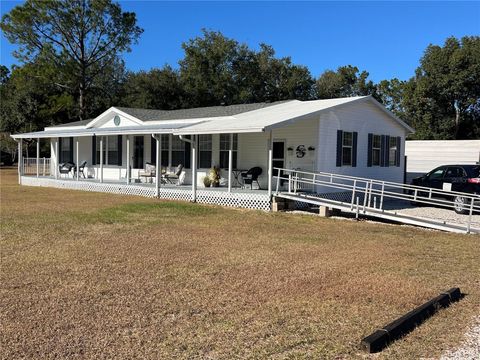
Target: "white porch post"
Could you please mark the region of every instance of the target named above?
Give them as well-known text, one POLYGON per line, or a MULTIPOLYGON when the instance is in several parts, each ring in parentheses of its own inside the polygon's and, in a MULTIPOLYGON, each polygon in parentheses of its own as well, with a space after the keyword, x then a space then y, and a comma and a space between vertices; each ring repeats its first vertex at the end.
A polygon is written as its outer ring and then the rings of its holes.
POLYGON ((18 142, 18 183, 21 184, 21 178, 23 174, 23 158, 22 149, 23 141, 21 138, 18 142))
POLYGON ((273 166, 273 156, 272 143, 273 141, 272 132, 271 129, 269 133, 268 144, 268 195, 269 199, 271 199, 272 193, 272 186, 273 166))
POLYGON ((229 194, 231 192, 232 182, 232 172, 233 148, 233 134, 230 134, 229 141, 229 150, 228 154, 229 158, 228 159, 229 163, 228 168, 228 190, 229 194))
POLYGON ((103 136, 101 136, 100 139, 100 182, 103 183, 103 136))
POLYGON ((173 135, 171 134, 169 134, 169 146, 168 151, 169 155, 168 160, 168 166, 169 172, 172 167, 172 143, 173 135))
POLYGON ((36 150, 36 175, 38 179, 39 177, 39 169, 40 151, 40 138, 37 139, 36 150))
POLYGON ((196 202, 197 179, 197 149, 197 136, 193 135, 192 134, 192 138, 193 140, 191 145, 192 153, 192 159, 191 163, 192 169, 192 202, 196 202))
POLYGON ((160 195, 160 191, 161 173, 162 169, 161 168, 161 136, 162 135, 159 134, 155 135, 156 145, 156 196, 159 197, 160 195))
POLYGON ((59 138, 56 138, 55 145, 55 179, 58 179, 59 171, 59 138))
POLYGON ((128 135, 126 135, 126 175, 126 181, 128 185, 130 182, 130 136, 128 135))
POLYGON ((78 182, 79 178, 79 140, 77 136, 76 139, 76 150, 75 148, 76 154, 76 179, 78 182))

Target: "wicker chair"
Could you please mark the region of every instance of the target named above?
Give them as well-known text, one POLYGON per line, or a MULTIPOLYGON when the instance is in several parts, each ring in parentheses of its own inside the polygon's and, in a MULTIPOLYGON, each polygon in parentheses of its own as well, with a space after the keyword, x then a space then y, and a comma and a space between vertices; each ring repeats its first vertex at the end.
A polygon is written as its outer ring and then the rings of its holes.
POLYGON ((153 179, 156 175, 156 166, 148 162, 145 165, 145 169, 139 170, 138 174, 138 178, 140 182, 141 177, 145 177, 145 179, 150 178, 150 181, 152 184, 153 180, 153 179))
POLYGON ((262 169, 259 167, 254 167, 243 173, 241 175, 243 182, 244 186, 242 187, 245 187, 245 185, 250 185, 250 188, 253 189, 253 182, 256 182, 260 191, 261 188, 258 179, 258 178, 262 173, 262 169))
POLYGON ((75 164, 71 162, 67 162, 59 164, 59 173, 61 174, 65 174, 68 178, 68 176, 72 171, 75 167, 75 164))
POLYGON ((183 169, 183 164, 179 164, 176 169, 175 173, 167 173, 163 175, 163 179, 171 184, 181 185, 180 184, 181 176, 183 169))

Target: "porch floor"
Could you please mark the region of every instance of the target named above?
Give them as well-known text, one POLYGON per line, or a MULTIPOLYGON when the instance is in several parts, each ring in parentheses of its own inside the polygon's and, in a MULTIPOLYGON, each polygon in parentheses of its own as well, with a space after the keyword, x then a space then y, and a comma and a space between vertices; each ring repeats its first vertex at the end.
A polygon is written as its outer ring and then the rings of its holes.
MULTIPOLYGON (((78 182, 86 182, 91 183, 121 185, 140 186, 154 189, 156 185, 155 182, 137 182, 133 181, 127 184, 125 179, 117 180, 105 179, 101 183, 99 179, 93 178, 80 178, 78 182)), ((231 193, 243 193, 266 194, 269 192, 265 189, 258 189, 256 188, 250 189, 250 187, 244 188, 236 186, 232 186, 231 193)), ((161 184, 160 188, 186 190, 186 191, 191 190, 192 186, 191 184, 185 184, 179 185, 167 183, 168 184, 161 184)), ((207 188, 202 185, 198 185, 197 190, 207 191, 224 192, 228 193, 228 186, 211 187, 207 188)), ((60 177, 56 180, 54 176, 50 176, 39 176, 39 178, 52 180, 76 182, 76 178, 67 177, 60 177)), ((36 179, 37 175, 23 175, 22 178, 32 178, 36 179)))
MULTIPOLYGON (((127 184, 125 180, 105 180, 101 182, 97 179, 90 178, 77 180, 74 178, 63 178, 56 179, 52 176, 47 176, 23 175, 21 178, 21 185, 52 187, 66 189, 110 193, 124 195, 134 195, 154 198, 157 197, 155 183, 133 183, 127 184)), ((265 210, 270 211, 270 200, 267 190, 244 189, 236 187, 229 192, 227 186, 221 187, 207 188, 198 186, 196 194, 196 202, 226 206, 265 210)), ((186 185, 162 184, 157 198, 164 199, 187 201, 192 201, 193 194, 191 185, 186 185)))

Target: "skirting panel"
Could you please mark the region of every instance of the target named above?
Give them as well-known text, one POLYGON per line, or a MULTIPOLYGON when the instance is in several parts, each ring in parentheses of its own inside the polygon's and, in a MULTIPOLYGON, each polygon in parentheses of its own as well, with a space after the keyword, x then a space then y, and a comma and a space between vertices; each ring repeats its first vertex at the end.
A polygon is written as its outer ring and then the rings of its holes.
MULTIPOLYGON (((154 187, 121 184, 80 181, 44 178, 28 177, 22 176, 21 185, 50 187, 66 189, 108 193, 128 195, 134 195, 155 198, 156 196, 154 187)), ((229 193, 225 191, 207 190, 197 190, 197 203, 212 204, 231 207, 255 209, 270 211, 270 201, 268 195, 263 193, 251 193, 235 192, 229 193)), ((189 201, 193 198, 191 189, 183 188, 160 188, 159 198, 163 199, 174 200, 189 201)))

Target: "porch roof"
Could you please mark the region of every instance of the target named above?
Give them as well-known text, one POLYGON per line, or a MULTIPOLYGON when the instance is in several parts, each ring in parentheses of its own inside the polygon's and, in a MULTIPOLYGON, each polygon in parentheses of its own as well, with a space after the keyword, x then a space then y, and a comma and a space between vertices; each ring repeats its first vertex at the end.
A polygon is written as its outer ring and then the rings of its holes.
POLYGON ((134 126, 110 128, 85 128, 77 127, 73 129, 68 129, 64 128, 57 130, 53 128, 46 130, 12 135, 12 137, 16 139, 33 138, 44 138, 67 137, 81 137, 98 135, 96 136, 121 135, 148 134, 152 133, 159 134, 172 134, 174 131, 183 127, 191 125, 191 123, 169 123, 167 124, 161 124, 142 126, 134 126))

